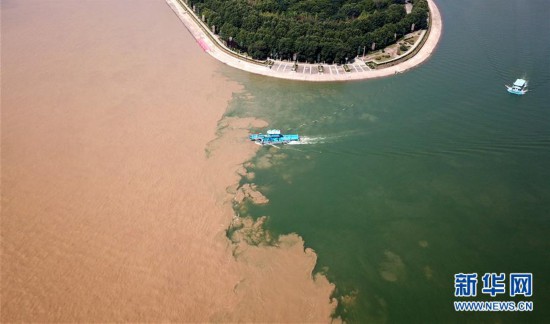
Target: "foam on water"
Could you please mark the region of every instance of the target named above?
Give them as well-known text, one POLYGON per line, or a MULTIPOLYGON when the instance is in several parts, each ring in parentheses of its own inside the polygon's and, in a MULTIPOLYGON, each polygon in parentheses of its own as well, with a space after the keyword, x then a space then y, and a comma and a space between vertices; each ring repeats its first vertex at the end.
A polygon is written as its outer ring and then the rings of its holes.
POLYGON ((316 137, 312 137, 304 136, 305 137, 301 137, 299 142, 291 142, 287 144, 291 145, 295 145, 314 144, 321 144, 326 142, 326 137, 322 137, 320 136, 316 137))

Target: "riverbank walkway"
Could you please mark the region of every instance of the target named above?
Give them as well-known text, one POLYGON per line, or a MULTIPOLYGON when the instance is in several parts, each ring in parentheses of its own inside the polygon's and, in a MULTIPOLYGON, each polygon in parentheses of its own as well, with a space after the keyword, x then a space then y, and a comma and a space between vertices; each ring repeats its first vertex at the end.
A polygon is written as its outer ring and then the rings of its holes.
POLYGON ((433 0, 428 0, 430 11, 429 29, 421 34, 417 42, 401 55, 384 62, 373 62, 369 64, 358 57, 344 65, 328 64, 310 64, 298 62, 297 64, 288 61, 270 60, 271 63, 251 59, 238 54, 227 48, 217 35, 213 34, 185 2, 184 0, 165 0, 168 4, 192 34, 201 48, 215 58, 226 64, 239 69, 254 73, 278 78, 307 81, 339 81, 358 80, 383 77, 404 72, 426 61, 435 49, 442 33, 442 23, 439 11, 433 0))

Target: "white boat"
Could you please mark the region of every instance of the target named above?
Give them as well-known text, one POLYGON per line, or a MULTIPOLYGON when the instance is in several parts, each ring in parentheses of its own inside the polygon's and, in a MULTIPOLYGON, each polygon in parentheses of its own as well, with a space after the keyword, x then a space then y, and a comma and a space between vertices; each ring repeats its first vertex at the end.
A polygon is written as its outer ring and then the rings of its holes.
POLYGON ((527 81, 523 79, 517 79, 512 86, 510 86, 506 85, 507 91, 510 93, 518 95, 523 95, 528 91, 527 88, 527 81))

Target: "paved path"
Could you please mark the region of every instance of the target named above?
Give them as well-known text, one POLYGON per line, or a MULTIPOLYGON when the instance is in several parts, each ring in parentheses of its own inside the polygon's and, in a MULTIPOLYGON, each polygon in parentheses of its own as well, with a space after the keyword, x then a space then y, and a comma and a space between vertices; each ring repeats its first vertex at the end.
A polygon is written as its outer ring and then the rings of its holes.
POLYGON ((309 81, 337 81, 358 80, 383 77, 401 73, 417 66, 427 60, 435 49, 441 36, 442 28, 442 23, 439 11, 433 0, 428 0, 430 10, 431 30, 425 43, 416 55, 405 61, 387 68, 371 69, 361 60, 356 60, 348 65, 350 72, 346 72, 342 66, 336 65, 322 64, 325 73, 319 73, 319 64, 311 64, 299 63, 297 71, 292 71, 293 62, 284 61, 275 61, 271 68, 264 64, 258 64, 252 60, 240 58, 230 54, 228 49, 214 36, 210 35, 197 23, 199 19, 191 12, 178 0, 165 0, 178 16, 204 50, 218 60, 236 68, 257 74, 286 79, 309 81))

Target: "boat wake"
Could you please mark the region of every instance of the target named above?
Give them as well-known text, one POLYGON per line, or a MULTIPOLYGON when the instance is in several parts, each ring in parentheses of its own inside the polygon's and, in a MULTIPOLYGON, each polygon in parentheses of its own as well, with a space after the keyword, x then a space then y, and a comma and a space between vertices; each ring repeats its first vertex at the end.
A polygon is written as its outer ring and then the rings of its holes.
POLYGON ((298 142, 293 142, 287 143, 290 145, 296 145, 315 144, 321 144, 326 142, 326 137, 312 137, 302 136, 304 137, 300 137, 300 141, 298 142))

